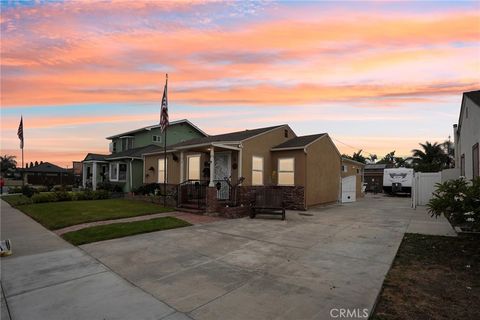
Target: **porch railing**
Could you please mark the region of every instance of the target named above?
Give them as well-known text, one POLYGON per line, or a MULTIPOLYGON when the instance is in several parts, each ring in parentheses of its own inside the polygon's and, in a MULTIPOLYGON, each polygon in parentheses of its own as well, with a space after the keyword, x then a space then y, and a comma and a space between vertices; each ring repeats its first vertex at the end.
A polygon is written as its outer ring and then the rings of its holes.
POLYGON ((209 182, 208 180, 187 180, 178 185, 178 189, 177 206, 185 206, 196 207, 200 209, 204 207, 206 203, 206 197, 207 189, 209 182))

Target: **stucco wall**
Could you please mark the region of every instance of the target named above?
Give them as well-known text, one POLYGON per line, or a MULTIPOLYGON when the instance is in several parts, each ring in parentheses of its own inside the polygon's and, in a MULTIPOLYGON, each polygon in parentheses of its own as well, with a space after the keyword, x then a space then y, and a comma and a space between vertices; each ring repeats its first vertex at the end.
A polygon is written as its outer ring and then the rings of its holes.
POLYGON ((349 159, 342 159, 342 165, 346 166, 347 170, 345 173, 342 169, 341 174, 342 178, 350 176, 356 176, 356 196, 357 198, 365 196, 362 190, 363 176, 364 166, 348 160, 349 159), (359 171, 359 173, 357 173, 357 168, 359 171))
POLYGON ((335 202, 339 199, 340 185, 341 158, 336 149, 335 145, 328 135, 323 138, 318 140, 308 147, 306 159, 307 166, 306 185, 306 201, 307 207, 314 205, 335 202))
POLYGON ((264 164, 263 179, 264 185, 270 185, 273 183, 272 178, 272 161, 271 154, 272 156, 271 148, 280 144, 292 138, 296 137, 295 133, 287 126, 274 129, 273 130, 248 140, 243 143, 242 164, 242 174, 245 178, 243 186, 252 186, 252 156, 264 157, 264 164), (288 130, 288 138, 285 138, 284 134, 284 130, 288 130))
POLYGON ((457 140, 456 153, 456 162, 455 167, 460 169, 460 158, 463 153, 465 156, 465 176, 468 180, 473 178, 473 169, 472 148, 476 143, 480 143, 480 107, 474 104, 469 98, 465 97, 463 100, 464 105, 462 115, 462 124, 460 130, 460 134, 457 140), (468 107, 468 119, 466 110, 468 107))

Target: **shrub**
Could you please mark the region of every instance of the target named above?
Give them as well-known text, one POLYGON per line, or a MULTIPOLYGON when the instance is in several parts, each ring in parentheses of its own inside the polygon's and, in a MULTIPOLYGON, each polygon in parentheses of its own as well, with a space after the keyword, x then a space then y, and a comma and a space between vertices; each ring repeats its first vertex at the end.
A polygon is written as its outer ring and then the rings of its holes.
POLYGON ((73 200, 73 199, 72 195, 68 192, 63 190, 61 191, 55 191, 54 194, 57 199, 57 201, 69 201, 73 200))
POLYGON ((472 229, 480 230, 480 178, 477 178, 471 181, 468 181, 461 177, 460 179, 447 181, 441 184, 437 184, 437 188, 427 206, 430 213, 437 216, 443 214, 452 224, 466 226, 472 229))
POLYGON ((158 189, 159 192, 161 188, 161 184, 157 183, 150 183, 141 186, 137 188, 134 192, 138 194, 144 195, 148 195, 152 194, 155 195, 158 189))
POLYGON ((109 199, 110 195, 109 191, 105 190, 95 190, 97 191, 93 191, 93 198, 94 200, 109 199))
POLYGON ((18 193, 22 193, 22 187, 10 187, 8 188, 8 192, 9 194, 18 193))
POLYGON ((122 189, 121 185, 109 182, 104 182, 97 184, 97 190, 104 190, 112 192, 123 192, 123 187, 122 189))
POLYGON ((22 187, 22 194, 27 197, 30 198, 36 193, 36 190, 30 186, 28 185, 26 185, 22 187))
POLYGON ((44 192, 46 193, 39 193, 32 196, 32 198, 31 198, 33 203, 39 203, 54 202, 59 201, 55 193, 47 192, 49 193, 44 192))
POLYGON ((49 191, 47 187, 45 186, 37 186, 33 187, 36 191, 37 192, 45 192, 49 191))

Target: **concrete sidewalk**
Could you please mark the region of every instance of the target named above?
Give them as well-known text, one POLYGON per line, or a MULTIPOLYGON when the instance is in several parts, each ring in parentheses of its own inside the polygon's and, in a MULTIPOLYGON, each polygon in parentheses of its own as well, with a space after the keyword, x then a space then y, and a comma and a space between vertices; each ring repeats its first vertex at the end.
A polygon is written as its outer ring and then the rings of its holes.
POLYGON ((1 258, 1 284, 6 298, 4 300, 2 292, 2 306, 1 315, 2 319, 46 319, 50 320, 65 319, 182 319, 183 315, 178 313, 171 307, 120 277, 105 266, 78 248, 72 246, 25 215, 1 200, 1 239, 12 239, 13 256, 1 258))

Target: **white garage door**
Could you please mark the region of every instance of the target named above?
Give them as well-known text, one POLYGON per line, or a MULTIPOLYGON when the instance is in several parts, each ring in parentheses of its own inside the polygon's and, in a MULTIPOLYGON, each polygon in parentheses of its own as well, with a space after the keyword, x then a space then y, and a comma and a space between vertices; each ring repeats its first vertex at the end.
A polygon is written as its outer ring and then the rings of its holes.
POLYGON ((356 201, 356 176, 350 176, 342 179, 342 203, 348 202, 352 202, 356 201))

